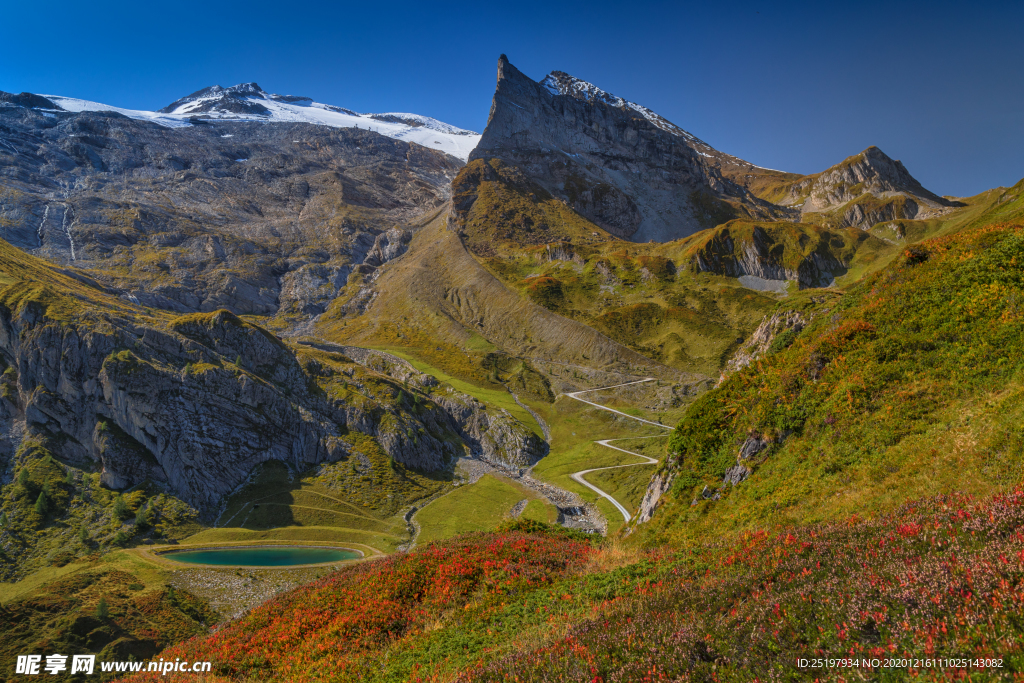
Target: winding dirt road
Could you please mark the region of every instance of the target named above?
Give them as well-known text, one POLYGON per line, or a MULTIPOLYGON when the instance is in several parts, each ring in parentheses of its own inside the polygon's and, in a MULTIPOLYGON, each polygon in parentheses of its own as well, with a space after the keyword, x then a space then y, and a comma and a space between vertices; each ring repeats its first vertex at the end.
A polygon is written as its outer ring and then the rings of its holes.
MULTIPOLYGON (((656 465, 658 461, 648 456, 611 445, 611 441, 618 441, 641 438, 664 438, 667 434, 642 437, 629 437, 616 439, 596 440, 595 443, 643 459, 643 462, 633 463, 624 465, 595 468, 579 471, 571 474, 570 478, 594 491, 602 497, 610 501, 622 514, 627 524, 631 519, 631 513, 612 496, 598 487, 586 481, 584 475, 598 471, 648 465, 656 465)), ((646 379, 615 385, 564 394, 569 397, 597 408, 646 424, 670 431, 672 428, 662 424, 636 417, 606 406, 581 398, 580 394, 589 393, 653 381, 657 378, 646 378, 646 379)))

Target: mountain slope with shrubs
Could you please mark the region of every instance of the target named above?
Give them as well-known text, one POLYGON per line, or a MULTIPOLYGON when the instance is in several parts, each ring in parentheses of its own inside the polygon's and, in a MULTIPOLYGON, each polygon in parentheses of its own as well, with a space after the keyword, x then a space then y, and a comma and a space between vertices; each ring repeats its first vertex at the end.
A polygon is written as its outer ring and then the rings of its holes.
POLYGON ((256 676, 272 680, 473 680, 570 681, 803 679, 848 680, 849 669, 798 669, 799 658, 856 658, 862 677, 899 681, 914 675, 930 680, 969 675, 972 680, 1003 680, 1024 673, 1020 608, 1024 601, 1024 519, 1021 356, 1024 319, 1024 224, 1002 223, 969 227, 907 247, 891 262, 842 295, 821 296, 802 311, 809 324, 777 336, 766 352, 696 400, 670 438, 668 463, 655 480, 670 480, 649 521, 629 527, 625 538, 589 545, 561 539, 537 523, 517 523, 500 535, 468 537, 339 574, 213 637, 189 641, 171 652, 187 658, 220 646, 223 680, 256 676), (300 620, 287 617, 359 592, 353 585, 375 585, 386 577, 419 577, 388 611, 335 607, 300 620), (265 658, 265 643, 277 642, 286 624, 303 624, 287 636, 304 641, 295 659, 265 658), (559 543, 569 543, 541 581, 529 572, 559 543), (534 554, 512 563, 499 549, 511 543, 533 543, 534 554), (343 646, 345 667, 329 671, 326 663, 343 646), (911 661, 888 669, 880 665, 886 658, 911 661), (942 668, 913 660, 953 659, 942 668), (457 588, 438 585, 458 577, 457 588))
POLYGON ((791 334, 773 350, 698 399, 671 436, 667 465, 655 480, 661 488, 671 485, 651 523, 636 528, 647 539, 682 538, 726 529, 808 521, 890 507, 906 498, 953 490, 983 494, 1007 489, 1020 482, 1024 443, 1017 426, 1024 415, 1024 378, 1020 357, 1024 328, 1024 276, 1024 225, 999 224, 972 228, 910 246, 889 267, 868 276, 840 299, 827 301, 806 312, 814 318, 799 334, 791 334))
MULTIPOLYGON (((1024 650, 1019 612, 1024 601, 1024 491, 981 500, 949 495, 917 501, 875 518, 850 518, 773 533, 761 531, 675 550, 640 551, 616 545, 593 546, 536 522, 518 522, 495 534, 477 534, 347 569, 270 602, 211 636, 198 637, 164 651, 163 656, 216 661, 213 681, 255 680, 276 681, 747 681, 757 678, 848 680, 850 670, 837 667, 799 670, 797 659, 848 658, 877 663, 856 666, 857 674, 879 680, 904 680, 915 673, 930 681, 969 674, 972 680, 1002 680, 1024 672, 1024 650), (941 668, 916 664, 882 667, 889 660, 949 658, 957 661, 941 668)), ((162 681, 159 675, 141 674, 129 680, 162 681)))

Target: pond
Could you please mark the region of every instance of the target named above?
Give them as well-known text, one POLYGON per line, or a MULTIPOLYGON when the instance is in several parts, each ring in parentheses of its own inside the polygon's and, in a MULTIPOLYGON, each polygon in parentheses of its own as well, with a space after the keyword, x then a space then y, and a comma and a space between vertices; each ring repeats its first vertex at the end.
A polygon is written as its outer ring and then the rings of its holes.
POLYGON ((360 552, 348 549, 301 546, 245 546, 243 547, 228 547, 175 551, 162 554, 163 558, 178 562, 209 565, 275 567, 327 563, 363 558, 360 552))

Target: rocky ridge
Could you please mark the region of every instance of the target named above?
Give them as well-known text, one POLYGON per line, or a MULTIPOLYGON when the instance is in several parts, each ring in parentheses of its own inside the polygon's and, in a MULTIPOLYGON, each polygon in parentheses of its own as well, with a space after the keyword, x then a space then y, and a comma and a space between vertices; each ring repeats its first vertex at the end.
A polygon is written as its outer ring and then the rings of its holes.
POLYGON ((867 230, 877 223, 891 220, 925 218, 943 213, 962 204, 937 195, 926 189, 910 174, 902 163, 889 157, 877 147, 871 146, 859 154, 852 156, 822 172, 804 177, 785 186, 777 200, 780 205, 798 207, 805 221, 816 213, 835 213, 835 218, 830 222, 837 227, 856 227, 867 230))
POLYGON ((95 328, 55 323, 28 307, 20 312, 0 308, 0 351, 16 375, 18 392, 4 400, 4 421, 24 421, 27 436, 43 438, 55 456, 88 469, 97 461, 105 485, 120 490, 148 479, 165 484, 172 493, 201 509, 209 509, 247 477, 255 464, 276 458, 301 471, 316 464, 349 457, 346 430, 351 429, 373 435, 395 461, 423 470, 442 470, 456 453, 446 434, 446 417, 433 407, 416 418, 371 392, 360 402, 332 400, 317 389, 311 373, 324 373, 323 367, 303 367, 294 353, 270 334, 225 312, 176 321, 164 329, 127 323, 98 332, 95 328))
POLYGON ((344 354, 365 367, 403 383, 429 393, 431 400, 451 418, 451 428, 457 432, 469 449, 469 454, 497 467, 515 470, 530 467, 548 453, 548 444, 507 411, 488 407, 475 398, 441 383, 431 375, 420 372, 405 360, 385 352, 357 347, 318 342, 305 341, 305 344, 321 349, 344 354))
POLYGON ((119 490, 151 479, 200 510, 211 510, 262 462, 279 459, 297 471, 350 457, 353 447, 346 435, 353 430, 373 437, 393 461, 423 471, 444 470, 465 448, 509 467, 527 467, 548 452, 546 444, 512 416, 492 410, 391 358, 387 359, 358 349, 345 349, 367 363, 364 368, 336 349, 292 347, 265 330, 226 311, 159 317, 67 275, 75 271, 51 268, 0 243, 5 274, 18 278, 20 265, 33 270, 0 293, 0 357, 6 370, 0 395, 0 417, 7 440, 2 454, 9 463, 22 443, 39 443, 63 461, 88 469, 99 467, 103 484, 119 490))

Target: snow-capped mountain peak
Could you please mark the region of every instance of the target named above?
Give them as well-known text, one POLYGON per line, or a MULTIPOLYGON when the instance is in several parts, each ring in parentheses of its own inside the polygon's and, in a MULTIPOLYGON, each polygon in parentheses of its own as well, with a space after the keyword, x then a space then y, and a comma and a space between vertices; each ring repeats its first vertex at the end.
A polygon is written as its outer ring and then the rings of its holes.
POLYGON ((585 101, 595 101, 622 109, 630 109, 640 114, 657 127, 670 133, 683 137, 690 142, 710 147, 707 144, 648 108, 609 93, 588 82, 582 80, 560 71, 553 71, 540 82, 552 95, 560 95, 569 96, 585 101))
POLYGON ((408 113, 360 113, 341 107, 315 102, 310 97, 270 94, 253 81, 228 87, 217 85, 204 88, 174 102, 156 112, 125 109, 73 98, 49 96, 56 104, 68 111, 114 111, 132 118, 147 120, 169 127, 188 126, 194 120, 274 123, 281 122, 306 123, 343 128, 364 128, 392 138, 415 143, 466 160, 480 138, 479 133, 459 128, 430 117, 408 113))
POLYGON ((250 97, 261 98, 266 98, 270 96, 255 82, 249 82, 225 88, 219 85, 207 87, 180 99, 159 110, 160 113, 183 113, 205 111, 233 102, 238 102, 250 97))

